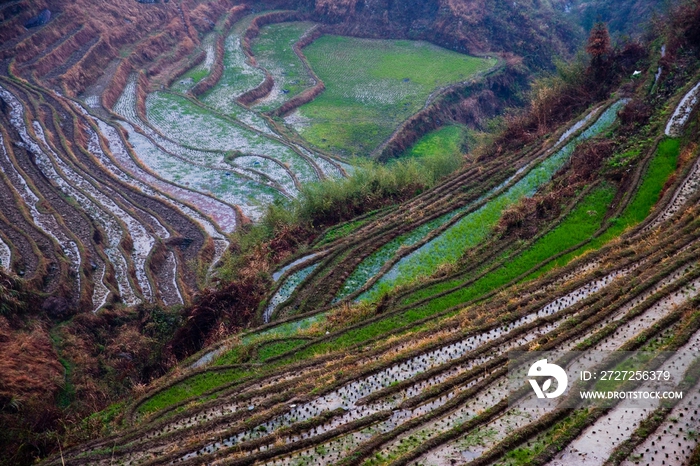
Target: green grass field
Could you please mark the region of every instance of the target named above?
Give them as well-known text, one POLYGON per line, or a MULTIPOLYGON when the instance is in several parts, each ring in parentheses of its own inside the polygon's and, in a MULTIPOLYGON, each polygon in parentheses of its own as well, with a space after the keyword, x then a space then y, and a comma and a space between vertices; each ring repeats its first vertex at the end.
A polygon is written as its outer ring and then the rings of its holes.
POLYGON ((459 155, 462 151, 462 145, 467 133, 466 127, 459 125, 450 125, 438 129, 428 133, 419 139, 402 157, 409 157, 426 158, 449 154, 459 155))
POLYGON ((315 72, 326 85, 326 91, 299 110, 301 122, 297 128, 303 137, 316 146, 346 156, 366 156, 392 133, 400 123, 421 109, 434 91, 449 84, 467 80, 479 72, 487 70, 497 64, 496 60, 471 57, 447 50, 422 41, 373 40, 334 36, 324 36, 303 50, 315 72))

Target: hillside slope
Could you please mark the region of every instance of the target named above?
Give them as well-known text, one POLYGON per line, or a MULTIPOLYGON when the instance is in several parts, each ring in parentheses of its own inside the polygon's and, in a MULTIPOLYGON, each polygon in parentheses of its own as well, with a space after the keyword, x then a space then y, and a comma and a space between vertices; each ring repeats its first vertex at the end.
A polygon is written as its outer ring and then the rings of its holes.
MULTIPOLYGON (((657 443, 668 448, 674 464, 694 464, 700 454, 696 435, 675 435, 676 429, 697 432, 699 419, 693 414, 698 394, 700 337, 698 247, 699 154, 698 119, 700 45, 694 36, 700 6, 679 9, 659 42, 607 52, 569 80, 547 81, 552 92, 537 97, 528 113, 512 119, 502 134, 457 172, 414 198, 331 228, 310 247, 285 260, 271 278, 275 282, 257 316, 265 325, 236 335, 198 353, 138 395, 91 418, 89 425, 109 425, 103 436, 62 451, 71 464, 431 464, 631 464, 657 443), (537 352, 547 350, 563 366, 603 351, 679 351, 669 359, 651 358, 637 362, 646 371, 668 366, 671 388, 687 391, 683 400, 654 404, 630 417, 627 402, 600 403, 573 410, 573 394, 557 406, 534 405, 520 390, 513 399, 508 386, 508 352, 537 352), (597 448, 581 456, 593 438, 597 448), (612 437, 607 430, 624 426, 612 437)), ((612 357, 597 361, 601 370, 620 363, 612 357)), ((669 459, 655 454, 649 464, 664 464, 669 459)), ((642 381, 622 386, 627 389, 650 386, 642 381)), ((60 464, 62 458, 54 455, 46 464, 60 464)))
MULTIPOLYGON (((230 0, 113 1, 15 0, 0 3, 0 321, 0 356, 6 361, 0 382, 1 461, 21 465, 55 451, 64 439, 72 444, 103 435, 102 416, 85 417, 142 391, 193 353, 249 326, 291 318, 282 333, 311 325, 313 330, 273 344, 272 354, 318 340, 320 327, 332 333, 359 322, 444 292, 447 298, 429 311, 446 309, 479 293, 448 294, 476 277, 465 272, 462 254, 494 267, 523 253, 517 272, 555 252, 540 248, 527 257, 525 249, 570 214, 574 220, 584 215, 575 206, 621 205, 626 190, 637 185, 623 170, 644 162, 636 156, 623 156, 607 184, 596 169, 619 148, 617 142, 591 140, 601 131, 614 130, 621 101, 610 96, 638 65, 661 70, 655 99, 624 110, 628 126, 676 96, 694 67, 686 49, 695 39, 691 32, 669 44, 667 57, 634 45, 611 51, 612 72, 592 77, 599 89, 566 87, 563 92, 546 93, 534 112, 506 117, 508 133, 478 156, 471 153, 467 167, 437 185, 437 181, 461 164, 463 147, 474 142, 473 134, 493 127, 490 118, 524 102, 533 73, 552 69, 556 57, 569 55, 581 45, 583 33, 561 3, 534 1, 276 1, 243 3, 230 0), (452 152, 359 171, 348 155, 370 156, 385 162, 447 129, 452 152), (303 224, 285 224, 300 199, 314 198, 319 201, 303 224), (557 144, 548 136, 586 114, 590 116, 557 144), (269 227, 273 234, 262 243, 250 238, 269 227), (371 195, 346 195, 365 183, 371 195), (324 234, 326 226, 347 222, 324 234)), ((258 341, 225 356, 229 364, 254 364, 258 341)), ((608 215, 592 217, 578 238, 611 222, 608 215)), ((641 95, 637 85, 627 83, 616 97, 641 95)), ((513 269, 487 286, 513 281, 513 269)), ((405 325, 403 316, 386 328, 405 325)))

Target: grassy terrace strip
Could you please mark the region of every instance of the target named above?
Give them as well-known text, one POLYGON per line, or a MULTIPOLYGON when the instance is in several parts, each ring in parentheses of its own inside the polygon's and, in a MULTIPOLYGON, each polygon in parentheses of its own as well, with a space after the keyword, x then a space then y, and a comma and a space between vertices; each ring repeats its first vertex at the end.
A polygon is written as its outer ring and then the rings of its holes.
POLYGON ((372 289, 363 294, 360 299, 375 299, 382 293, 398 285, 409 283, 420 276, 428 276, 441 265, 447 263, 455 263, 469 247, 474 247, 485 239, 497 222, 503 210, 523 197, 529 197, 542 185, 548 181, 559 168, 568 160, 577 144, 600 133, 612 125, 615 120, 617 111, 624 105, 624 100, 614 104, 599 117, 596 122, 574 140, 550 156, 533 169, 523 178, 503 193, 478 210, 464 217, 436 238, 425 244, 419 249, 404 257, 374 285, 372 289))
MULTIPOLYGON (((584 246, 600 237, 602 234, 607 232, 613 222, 617 221, 621 211, 630 212, 629 203, 639 203, 639 193, 643 193, 649 188, 648 177, 647 181, 641 190, 633 189, 627 193, 617 207, 616 212, 612 213, 612 219, 606 220, 605 225, 588 240, 583 241, 579 247, 575 246, 570 250, 566 250, 554 255, 547 261, 540 263, 540 265, 534 268, 535 272, 533 272, 526 277, 518 277, 518 279, 528 280, 540 275, 540 269, 548 270, 551 267, 546 267, 553 261, 560 257, 575 251, 585 249, 584 246), (630 196, 631 192, 635 196, 630 196)), ((429 297, 431 293, 420 291, 427 288, 432 290, 432 295, 445 294, 450 291, 450 287, 456 287, 461 284, 460 279, 448 279, 438 280, 436 285, 429 283, 417 286, 417 291, 410 291, 402 292, 401 296, 408 296, 405 302, 412 302, 416 300, 411 297, 412 293, 422 294, 429 297)), ((675 189, 680 189, 680 183, 675 183, 665 197, 664 205, 669 205, 666 209, 670 208, 669 202, 675 189)), ((641 173, 646 173, 646 163, 642 163, 637 169, 634 178, 639 180, 642 176, 641 173)), ((662 180, 666 180, 664 176, 668 176, 668 172, 663 174, 661 180, 656 180, 655 193, 656 197, 661 189, 662 180)), ((641 228, 648 228, 644 226, 650 220, 646 220, 637 227, 630 230, 628 234, 633 234, 641 228)), ((657 144, 652 147, 649 158, 657 153, 657 144)), ((467 283, 461 286, 467 286, 474 282, 473 278, 467 283)), ((673 171, 669 166, 668 171, 673 171)), ((464 273, 458 273, 458 275, 464 275, 464 273)), ((651 205, 646 206, 650 209, 651 205)))
MULTIPOLYGON (((382 333, 376 329, 385 327, 399 329, 402 333, 416 325, 422 325, 426 322, 422 317, 410 313, 404 317, 405 311, 400 311, 396 317, 388 318, 390 322, 383 322, 377 319, 388 319, 381 316, 371 320, 375 321, 360 324, 319 340, 327 340, 312 343, 302 350, 297 350, 293 353, 281 354, 275 359, 274 366, 282 366, 294 361, 302 361, 314 355, 320 355, 332 350, 337 350, 350 347, 379 338, 382 333)), ((172 388, 168 388, 161 394, 151 396, 146 406, 167 406, 172 400, 172 388), (168 402, 164 402, 167 398, 168 402)), ((201 391, 196 390, 184 392, 180 389, 175 399, 183 399, 183 395, 196 395, 216 387, 216 382, 213 378, 212 383, 208 383, 202 386, 201 391)), ((229 378, 230 382, 240 380, 238 376, 229 378)), ((458 308, 449 311, 447 315, 455 314, 458 308)), ((533 282, 530 286, 537 288, 542 286, 533 282)), ((196 375, 196 381, 202 380, 203 375, 196 375)), ((144 404, 139 404, 139 411, 144 410, 144 404)), ((676 239, 672 236, 667 239, 672 241, 676 239)), ((569 288, 580 285, 573 283, 569 288)), ((232 372, 230 376, 236 374, 232 372)))
MULTIPOLYGON (((460 291, 458 299, 467 301, 504 285, 551 257, 576 245, 592 236, 602 225, 606 213, 615 195, 614 186, 604 185, 595 188, 581 200, 560 224, 540 238, 526 250, 514 257, 510 257, 504 264, 460 291)), ((412 294, 401 302, 408 304, 431 296, 459 285, 462 280, 453 280, 435 285, 412 294)), ((448 307, 455 302, 455 298, 446 298, 445 303, 448 307)), ((440 309, 440 304, 434 304, 436 309, 440 309)))
POLYGON ((612 219, 610 227, 601 235, 583 247, 561 257, 531 275, 527 279, 534 278, 557 266, 562 266, 574 258, 588 251, 597 249, 625 231, 643 222, 647 217, 658 200, 667 181, 671 175, 676 170, 679 153, 679 140, 670 138, 662 141, 659 145, 655 155, 651 161, 640 186, 629 204, 619 217, 612 219))
POLYGON ((459 125, 449 125, 428 133, 418 140, 402 157, 417 157, 421 158, 428 157, 434 157, 445 153, 458 154, 462 153, 463 144, 467 133, 467 129, 459 125))
POLYGON ((303 106, 285 119, 307 140, 318 148, 346 156, 368 154, 390 135, 399 124, 420 109, 435 90, 453 83, 466 81, 474 75, 495 65, 496 61, 464 56, 424 42, 361 39, 336 36, 323 36, 303 50, 313 69, 326 86, 326 90, 312 102, 303 106))
MULTIPOLYGON (((337 253, 349 253, 352 247, 354 251, 341 268, 334 268, 324 265, 318 270, 323 273, 312 275, 313 281, 309 280, 304 284, 307 290, 312 291, 312 285, 318 289, 319 283, 325 282, 322 289, 325 293, 317 293, 313 301, 303 301, 309 297, 313 298, 313 292, 304 292, 302 299, 297 299, 303 310, 323 306, 333 299, 335 287, 341 285, 349 273, 368 255, 373 253, 379 245, 387 242, 404 233, 416 228, 415 223, 422 224, 437 218, 454 210, 456 206, 467 204, 476 200, 480 195, 481 191, 475 186, 485 183, 484 189, 491 190, 498 181, 490 177, 499 169, 490 165, 487 170, 481 172, 477 169, 470 169, 457 178, 465 184, 464 191, 455 195, 449 191, 429 192, 421 202, 400 211, 394 211, 389 215, 384 217, 381 222, 374 221, 366 228, 359 229, 356 234, 337 245, 335 249, 337 253), (430 206, 428 215, 422 210, 421 205, 430 206), (328 283, 329 278, 339 283, 328 283)), ((363 179, 357 176, 358 181, 363 179)))
POLYGON ((326 231, 322 237, 318 240, 316 244, 321 246, 335 241, 348 236, 355 231, 370 221, 371 217, 369 218, 363 218, 346 222, 338 226, 330 228, 326 231))

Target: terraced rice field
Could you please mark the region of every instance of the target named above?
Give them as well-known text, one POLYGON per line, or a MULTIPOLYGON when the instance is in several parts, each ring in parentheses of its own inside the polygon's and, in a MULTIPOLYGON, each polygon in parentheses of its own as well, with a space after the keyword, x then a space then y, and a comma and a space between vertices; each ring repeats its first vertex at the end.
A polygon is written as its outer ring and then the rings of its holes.
MULTIPOLYGON (((18 163, 18 154, 7 146, 3 146, 4 165, 11 188, 17 193, 18 211, 29 213, 24 218, 33 222, 37 236, 33 241, 37 241, 50 259, 49 250, 41 241, 41 235, 46 235, 55 241, 57 256, 66 258, 65 267, 56 262, 48 264, 54 278, 48 282, 48 291, 62 283, 75 291, 72 299, 79 300, 96 311, 110 300, 120 300, 130 306, 145 300, 181 304, 195 285, 191 278, 178 282, 175 277, 186 278, 188 273, 183 261, 195 258, 204 238, 198 228, 167 203, 145 195, 130 182, 119 181, 106 175, 98 160, 108 160, 87 115, 69 106, 58 106, 56 111, 64 120, 68 114, 85 125, 82 130, 87 136, 85 145, 74 150, 59 143, 64 133, 58 133, 50 112, 42 119, 36 119, 35 108, 23 104, 33 92, 6 80, 0 93, 11 109, 8 130, 15 134, 22 145, 15 149, 31 154, 34 166, 18 163), (167 241, 178 230, 196 247, 185 253, 167 252, 169 260, 157 266, 151 263, 151 255, 157 242, 167 241), (46 208, 53 203, 58 207, 46 208)), ((31 259, 25 246, 18 244, 15 257, 6 259, 8 267, 13 260, 24 262, 31 259)), ((77 127, 64 125, 60 131, 67 132, 78 131, 77 127)), ((129 178, 112 164, 112 173, 129 178)))
MULTIPOLYGON (((699 78, 686 70, 668 81, 653 65, 648 86, 659 97, 647 125, 631 125, 629 113, 650 90, 627 83, 550 133, 535 136, 523 147, 466 158, 461 168, 411 199, 332 226, 261 278, 272 283, 250 327, 180 362, 176 369, 101 414, 111 433, 65 450, 45 461, 46 465, 526 465, 695 465, 700 457, 700 201, 699 78), (664 385, 685 395, 679 399, 655 399, 642 407, 628 399, 579 401, 577 393, 586 388, 657 390, 661 382, 644 379, 619 383, 576 379, 558 400, 542 404, 511 362, 514 354, 534 360, 543 356, 569 371, 626 369, 667 372, 664 385), (612 155, 584 163, 579 158, 598 147, 611 147, 612 155), (624 352, 637 352, 632 362, 619 359, 624 352)), ((238 4, 213 19, 199 11, 190 18, 187 5, 178 3, 185 30, 207 29, 143 65, 143 58, 169 38, 159 32, 108 65, 109 76, 77 97, 15 77, 12 65, 0 77, 0 270, 24 278, 41 297, 57 296, 71 308, 95 311, 153 303, 166 307, 187 306, 216 282, 217 265, 243 225, 262 220, 268 206, 298 199, 307 185, 356 171, 352 157, 377 156, 411 117, 452 91, 504 70, 506 59, 467 56, 421 41, 364 39, 330 35, 331 26, 312 23, 303 11, 254 11, 238 4)), ((450 122, 421 136, 401 156, 425 161, 464 152, 470 129, 450 122)), ((40 76, 65 76, 77 56, 40 76)), ((78 30, 53 43, 57 48, 69 43, 78 30)))
POLYGON ((348 156, 369 155, 379 144, 389 137, 399 124, 424 106, 435 91, 452 83, 465 81, 495 65, 497 60, 468 57, 424 42, 359 39, 336 36, 323 36, 304 49, 311 67, 325 84, 326 90, 313 101, 303 106, 286 120, 308 141, 319 148, 348 156))
MULTIPOLYGON (((689 106, 681 89, 650 126, 657 136, 640 145, 638 156, 643 156, 624 192, 613 178, 583 184, 564 202, 560 213, 529 238, 514 241, 493 232, 504 209, 540 192, 567 171, 577 145, 607 137, 618 130, 618 113, 629 100, 617 98, 597 104, 537 145, 526 147, 478 167, 465 167, 437 187, 402 205, 330 229, 311 249, 291 259, 273 274, 274 288, 260 310, 260 318, 270 325, 238 335, 227 344, 208 349, 190 359, 190 369, 168 378, 128 405, 119 433, 63 453, 75 464, 183 464, 356 465, 689 464, 698 450, 700 379, 700 242, 697 144, 688 142, 695 122, 678 124, 674 138, 664 135, 669 116, 677 121, 675 108, 689 106), (681 400, 657 400, 641 407, 630 400, 594 401, 580 407, 575 389, 594 385, 578 382, 555 403, 540 404, 523 377, 513 384, 508 362, 515 351, 535 358, 542 351, 564 368, 593 367, 598 370, 625 367, 668 371, 667 386, 685 393, 681 400), (619 362, 620 351, 638 351, 635 363, 619 362)), ((427 135, 414 149, 419 157, 459 139, 450 129, 427 135)), ((596 381, 598 387, 653 390, 660 385, 647 381, 605 384, 596 381)))
MULTIPOLYGON (((658 273, 633 262, 621 270, 611 270, 605 278, 592 280, 588 273, 566 282, 558 299, 543 298, 527 302, 507 320, 493 321, 488 318, 478 325, 453 325, 462 319, 449 319, 426 331, 388 343, 376 342, 352 357, 356 369, 339 375, 340 361, 332 357, 304 364, 292 371, 284 370, 236 387, 224 388, 215 397, 175 415, 152 417, 127 449, 115 448, 114 456, 125 464, 179 461, 187 462, 291 464, 380 464, 388 463, 447 464, 454 458, 491 458, 501 444, 528 440, 526 430, 547 412, 529 409, 530 415, 521 415, 526 408, 508 408, 503 354, 509 349, 522 348, 548 337, 547 349, 630 348, 635 336, 646 331, 660 340, 660 347, 691 349, 697 345, 698 331, 697 311, 682 303, 691 302, 696 292, 679 292, 698 280, 698 269, 689 266, 696 254, 697 244, 685 238, 676 244, 682 248, 658 273), (167 439, 192 439, 190 446, 175 451, 162 449, 167 439), (323 390, 316 394, 309 394, 311 377, 326 377, 323 390), (645 287, 642 293, 622 283, 634 277, 645 287), (664 331, 674 331, 684 327, 688 333, 670 340, 664 331), (212 442, 205 439, 212 436, 220 440, 212 442), (670 273, 665 281, 660 273, 670 273), (659 321, 659 329, 649 325, 659 321), (601 300, 609 304, 594 304, 601 300)), ((85 458, 98 464, 114 460, 109 454, 100 453, 99 445, 92 445, 94 451, 85 458)), ((486 316, 495 303, 462 311, 486 316)), ((580 426, 575 413, 567 417, 568 433, 580 426)), ((593 427, 602 414, 591 408, 586 419, 593 427)), ((651 252, 642 261, 646 266, 659 260, 663 254, 651 252)), ((698 377, 698 372, 679 370, 678 383, 688 377, 698 377)))
MULTIPOLYGON (((260 220, 269 204, 297 198, 304 184, 345 176, 354 168, 339 155, 323 152, 286 128, 274 112, 321 82, 302 53, 302 48, 321 37, 320 25, 298 21, 294 12, 249 12, 237 7, 223 15, 184 55, 178 50, 171 63, 163 63, 147 72, 115 62, 108 66, 111 75, 90 87, 78 100, 67 99, 55 92, 32 88, 8 75, 2 78, 2 98, 10 110, 2 135, 2 197, 7 206, 0 217, 0 268, 36 281, 46 293, 62 289, 73 303, 96 310, 106 305, 157 302, 167 305, 186 304, 215 272, 215 265, 230 243, 227 237, 244 222, 260 220), (272 87, 250 101, 243 98, 269 81, 272 87), (78 136, 81 142, 74 147, 64 142, 78 136), (179 72, 167 66, 186 66, 179 72), (148 81, 153 74, 163 81, 148 81)), ((384 59, 393 55, 422 60, 434 51, 450 62, 425 72, 443 74, 435 83, 416 76, 421 104, 403 109, 391 123, 395 127, 423 105, 433 91, 485 69, 487 61, 446 52, 423 43, 375 41, 373 47, 387 47, 384 59)), ((390 65, 377 63, 378 79, 394 79, 390 65)), ((285 302, 296 286, 286 278, 278 301, 285 302)), ((381 103, 384 109, 404 106, 403 101, 381 103)), ((458 134, 447 136, 454 146, 458 134)), ((415 83, 400 83, 406 89, 415 83)))
POLYGON ((208 75, 211 71, 215 61, 215 46, 216 34, 209 34, 204 39, 200 47, 205 54, 204 58, 200 64, 192 68, 177 79, 173 85, 173 89, 179 92, 186 92, 208 75))
POLYGON ((499 186, 476 203, 448 213, 414 230, 395 239, 371 255, 355 269, 339 292, 338 298, 343 298, 354 293, 365 285, 372 278, 379 278, 375 285, 360 296, 360 299, 376 299, 381 292, 399 284, 410 282, 422 274, 427 275, 443 264, 456 261, 465 249, 475 246, 485 238, 497 221, 504 208, 525 196, 529 196, 551 176, 567 159, 573 151, 576 144, 603 130, 611 124, 615 113, 622 103, 617 103, 600 115, 595 123, 574 140, 558 149, 553 155, 545 154, 546 159, 509 187, 499 186), (416 245, 421 246, 409 255, 396 254, 416 245), (386 263, 392 263, 393 267, 378 275, 386 263), (432 234, 439 231, 439 235, 432 234))
POLYGON ((241 38, 255 15, 249 15, 235 24, 225 40, 224 64, 224 71, 222 77, 213 88, 202 96, 201 100, 209 106, 224 114, 236 114, 243 111, 243 107, 237 106, 236 99, 249 90, 261 84, 264 79, 264 72, 248 63, 246 56, 241 46, 241 38))

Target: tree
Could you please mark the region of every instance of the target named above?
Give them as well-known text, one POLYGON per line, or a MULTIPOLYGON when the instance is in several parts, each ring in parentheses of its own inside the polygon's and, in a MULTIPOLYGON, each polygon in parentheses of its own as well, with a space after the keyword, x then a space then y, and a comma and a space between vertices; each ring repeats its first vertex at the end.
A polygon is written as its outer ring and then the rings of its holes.
POLYGON ((610 38, 607 27, 605 23, 599 22, 592 27, 586 48, 587 53, 591 56, 592 61, 595 65, 600 64, 605 56, 609 54, 611 50, 610 45, 610 38))

